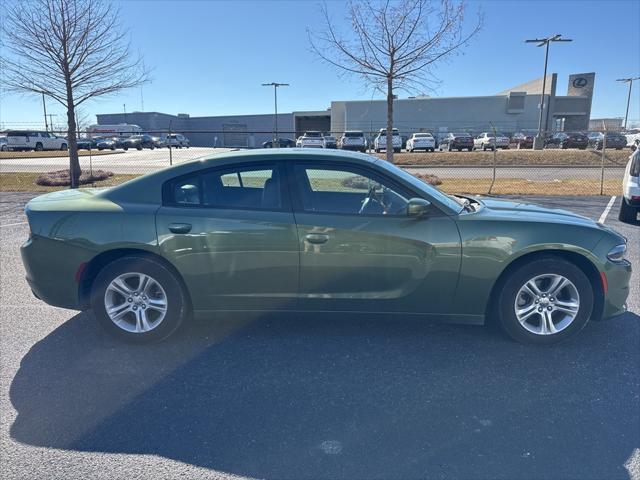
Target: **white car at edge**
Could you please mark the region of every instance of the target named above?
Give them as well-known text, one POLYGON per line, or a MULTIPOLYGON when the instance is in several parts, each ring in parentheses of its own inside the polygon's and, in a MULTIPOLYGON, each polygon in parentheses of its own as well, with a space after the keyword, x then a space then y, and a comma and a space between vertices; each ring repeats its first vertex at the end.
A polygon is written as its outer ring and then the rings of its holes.
POLYGON ((638 213, 640 210, 640 140, 636 140, 636 149, 630 157, 625 169, 623 180, 623 197, 621 201, 619 216, 619 220, 625 222, 632 222, 636 221, 638 213))

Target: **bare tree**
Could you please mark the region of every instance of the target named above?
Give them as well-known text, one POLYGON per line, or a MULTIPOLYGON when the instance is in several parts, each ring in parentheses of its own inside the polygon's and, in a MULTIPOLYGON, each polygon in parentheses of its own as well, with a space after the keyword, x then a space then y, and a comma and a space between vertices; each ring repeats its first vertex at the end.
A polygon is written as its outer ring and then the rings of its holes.
POLYGON ((432 68, 439 62, 454 54, 480 30, 482 19, 479 13, 472 27, 465 31, 464 24, 465 3, 452 0, 399 0, 395 1, 359 0, 350 0, 348 4, 348 20, 352 28, 346 36, 340 33, 330 16, 326 6, 322 7, 324 23, 322 32, 308 32, 312 50, 324 61, 347 73, 356 74, 376 89, 386 93, 387 115, 386 155, 388 161, 393 162, 393 146, 392 139, 394 90, 412 91, 430 88, 436 80, 432 68))
POLYGON ((91 99, 137 86, 147 81, 148 73, 139 57, 131 56, 129 46, 118 23, 119 13, 111 4, 101 0, 31 0, 27 1, 17 1, 6 7, 4 24, 2 28, 5 46, 8 54, 1 59, 5 86, 15 91, 43 93, 66 107, 67 116, 71 187, 78 187, 81 172, 77 149, 77 129, 75 112, 78 106, 91 99))

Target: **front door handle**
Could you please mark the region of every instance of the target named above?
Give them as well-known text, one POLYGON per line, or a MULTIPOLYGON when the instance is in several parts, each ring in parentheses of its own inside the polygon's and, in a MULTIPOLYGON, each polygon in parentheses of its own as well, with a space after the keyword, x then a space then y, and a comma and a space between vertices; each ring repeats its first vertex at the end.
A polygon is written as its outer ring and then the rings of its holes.
POLYGON ((190 232, 192 228, 192 225, 187 223, 173 223, 169 225, 169 229, 172 233, 181 234, 185 234, 190 232))
POLYGON ((329 236, 324 234, 309 234, 305 236, 305 240, 310 243, 315 244, 323 244, 327 242, 329 238, 329 236))

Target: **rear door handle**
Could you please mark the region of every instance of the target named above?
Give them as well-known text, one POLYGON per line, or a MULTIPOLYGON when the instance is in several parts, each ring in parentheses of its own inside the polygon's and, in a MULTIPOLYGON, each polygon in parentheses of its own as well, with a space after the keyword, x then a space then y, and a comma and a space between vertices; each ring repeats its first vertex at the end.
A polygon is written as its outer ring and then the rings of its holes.
POLYGON ((313 244, 323 244, 327 242, 329 238, 329 236, 324 234, 309 234, 305 236, 306 241, 313 244))
POLYGON ((185 234, 190 232, 192 228, 192 225, 187 223, 173 223, 169 225, 169 229, 172 233, 181 234, 185 234))

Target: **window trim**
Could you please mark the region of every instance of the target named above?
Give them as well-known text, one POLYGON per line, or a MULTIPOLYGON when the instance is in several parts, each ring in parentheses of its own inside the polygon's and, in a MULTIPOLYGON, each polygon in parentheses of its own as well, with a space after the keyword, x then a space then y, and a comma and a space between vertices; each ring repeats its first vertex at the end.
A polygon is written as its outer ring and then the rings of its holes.
MULTIPOLYGON (((290 161, 287 165, 287 175, 292 208, 294 213, 300 213, 318 215, 332 215, 345 216, 359 218, 412 218, 407 215, 401 214, 394 214, 386 215, 366 213, 326 212, 308 210, 304 208, 300 183, 296 180, 295 167, 299 167, 305 169, 326 170, 337 169, 346 169, 356 174, 359 172, 369 176, 374 180, 379 182, 384 181, 385 185, 393 188, 403 195, 408 194, 408 201, 412 198, 424 198, 423 196, 392 178, 374 169, 364 166, 347 162, 335 161, 331 161, 319 163, 311 161, 290 161)), ((438 208, 434 207, 438 213, 441 211, 438 208)))
POLYGON ((286 183, 286 171, 283 162, 277 160, 268 162, 246 162, 223 165, 197 170, 177 176, 165 181, 162 186, 162 207, 192 209, 225 210, 235 210, 261 212, 279 212, 290 213, 292 212, 290 195, 286 183), (218 205, 203 204, 203 186, 202 181, 203 175, 219 171, 234 170, 238 171, 243 169, 254 170, 277 170, 281 180, 280 182, 281 208, 261 208, 240 206, 218 205), (179 203, 171 200, 173 200, 172 186, 176 183, 194 176, 198 177, 199 199, 199 204, 197 205, 179 203))

